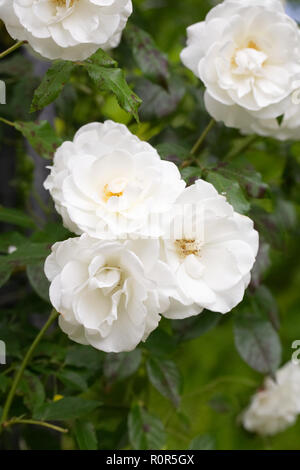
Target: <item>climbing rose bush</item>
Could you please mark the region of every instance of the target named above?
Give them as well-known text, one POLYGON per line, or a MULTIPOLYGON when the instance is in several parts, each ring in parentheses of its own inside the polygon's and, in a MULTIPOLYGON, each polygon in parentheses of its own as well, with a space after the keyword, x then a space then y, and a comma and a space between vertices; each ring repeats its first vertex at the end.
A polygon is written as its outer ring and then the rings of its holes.
POLYGON ((6 0, 0 0, 0 17, 4 22, 9 33, 15 39, 28 41, 34 50, 44 57, 51 59, 80 60, 86 59, 100 47, 105 50, 118 46, 122 32, 132 11, 132 0, 6 0))
POLYGON ((131 0, 0 0, 0 82, 3 86, 0 113, 1 188, 0 226, 0 329, 0 449, 124 449, 128 450, 179 449, 299 449, 300 381, 299 302, 300 163, 300 58, 299 13, 291 0, 188 0, 184 2, 135 0, 133 16, 131 0), (189 24, 187 46, 180 54, 189 24), (293 360, 281 368, 282 357, 293 360))

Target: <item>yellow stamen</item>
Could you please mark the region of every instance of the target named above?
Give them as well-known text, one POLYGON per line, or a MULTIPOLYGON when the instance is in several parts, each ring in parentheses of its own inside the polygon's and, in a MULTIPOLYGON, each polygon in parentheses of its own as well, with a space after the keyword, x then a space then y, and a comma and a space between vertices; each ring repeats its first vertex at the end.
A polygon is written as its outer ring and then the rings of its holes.
POLYGON ((108 185, 107 183, 104 187, 104 199, 106 203, 111 197, 116 196, 114 197, 119 197, 123 196, 123 192, 114 193, 109 190, 108 185))
MULTIPOLYGON (((260 51, 260 49, 257 45, 253 40, 249 40, 246 46, 247 49, 253 49, 257 51, 260 51)), ((237 48, 234 54, 231 59, 231 64, 233 67, 237 67, 236 58, 236 56, 237 52, 241 50, 243 48, 239 48, 238 50, 237 48)))
POLYGON ((247 48, 250 49, 254 49, 258 51, 260 51, 260 49, 254 41, 250 40, 248 43, 247 48))
POLYGON ((72 7, 75 1, 76 0, 53 0, 51 1, 59 7, 72 7))
POLYGON ((184 258, 190 255, 199 255, 200 251, 200 247, 198 242, 194 239, 180 239, 175 241, 175 245, 177 252, 179 256, 184 258))

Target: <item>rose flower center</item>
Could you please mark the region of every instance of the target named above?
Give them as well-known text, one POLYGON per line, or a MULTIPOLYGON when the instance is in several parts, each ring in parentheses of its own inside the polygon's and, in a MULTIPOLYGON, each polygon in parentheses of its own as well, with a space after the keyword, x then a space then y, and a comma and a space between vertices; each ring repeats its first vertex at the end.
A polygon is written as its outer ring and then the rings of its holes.
POLYGON ((197 240, 193 239, 180 239, 175 241, 175 245, 177 253, 178 253, 179 257, 184 258, 190 255, 192 255, 199 256, 201 247, 199 242, 197 240))
POLYGON ((231 64, 234 69, 234 74, 252 74, 259 73, 268 57, 264 52, 260 50, 260 49, 255 42, 251 40, 247 44, 245 48, 241 48, 236 50, 234 55, 231 60, 231 64))
POLYGON ((103 197, 106 203, 111 197, 119 197, 123 196, 127 183, 127 180, 124 178, 118 178, 113 180, 109 183, 104 186, 104 195, 103 197))

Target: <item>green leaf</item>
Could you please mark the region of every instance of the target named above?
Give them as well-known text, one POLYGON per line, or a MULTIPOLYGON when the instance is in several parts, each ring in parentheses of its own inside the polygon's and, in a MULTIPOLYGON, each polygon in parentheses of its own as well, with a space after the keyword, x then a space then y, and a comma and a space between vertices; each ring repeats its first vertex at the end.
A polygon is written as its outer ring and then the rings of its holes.
POLYGON ((104 51, 100 48, 84 62, 89 63, 95 64, 99 66, 110 67, 115 67, 118 65, 117 62, 104 51))
POLYGON ((268 184, 264 183, 262 179, 262 175, 253 168, 247 167, 243 161, 243 164, 236 164, 233 166, 232 164, 222 167, 218 168, 218 172, 229 179, 237 181, 243 188, 250 197, 257 198, 263 198, 269 190, 268 184))
POLYGON ((4 285, 9 279, 15 268, 26 265, 25 266, 36 263, 41 260, 45 260, 48 255, 50 251, 50 247, 46 244, 36 244, 27 242, 19 246, 17 250, 10 254, 6 255, 0 255, 0 287, 4 285))
POLYGON ((13 266, 8 263, 7 262, 7 256, 1 256, 0 259, 0 288, 8 282, 14 269, 13 266))
POLYGON ((172 320, 172 328, 176 334, 177 341, 186 341, 194 339, 204 334, 215 327, 222 318, 221 314, 204 310, 205 311, 200 314, 199 315, 182 320, 172 320))
POLYGON ((148 33, 133 24, 127 26, 124 36, 131 47, 134 58, 138 66, 146 77, 152 80, 159 81, 164 81, 169 78, 168 61, 166 57, 157 47, 153 39, 148 33))
POLYGON ((63 225, 57 222, 53 223, 50 222, 45 224, 42 230, 37 231, 32 234, 31 240, 38 243, 43 242, 49 243, 50 246, 58 241, 62 241, 68 238, 72 237, 72 233, 63 227, 63 225))
POLYGON ((12 247, 17 248, 28 241, 27 237, 16 231, 10 231, 4 233, 0 235, 0 251, 6 254, 9 252, 9 248, 12 247))
POLYGON ((62 141, 55 133, 54 130, 48 121, 41 121, 40 123, 16 121, 14 124, 16 129, 22 133, 23 135, 29 142, 35 151, 42 157, 46 159, 51 159, 57 148, 61 145, 62 141))
POLYGON ((281 362, 281 344, 277 333, 270 322, 256 314, 251 314, 246 309, 236 313, 234 320, 234 334, 236 347, 239 353, 246 363, 255 370, 261 373, 274 375, 281 362))
POLYGON ((85 379, 81 373, 75 372, 71 370, 70 370, 65 369, 60 372, 56 374, 57 378, 63 383, 67 386, 80 391, 83 392, 87 390, 88 386, 88 385, 85 379))
POLYGON ((35 264, 39 261, 45 260, 45 259, 50 253, 50 248, 49 244, 45 243, 35 243, 27 242, 17 248, 17 250, 10 254, 5 257, 7 262, 14 266, 35 264))
POLYGON ((267 318, 272 324, 276 331, 280 329, 280 324, 279 311, 278 306, 276 300, 269 289, 266 286, 262 285, 255 290, 255 293, 253 299, 256 302, 257 308, 260 312, 265 312, 267 318))
POLYGON ((83 422, 77 421, 75 425, 75 429, 74 430, 77 442, 80 450, 97 450, 98 448, 98 443, 96 434, 94 426, 91 422, 83 422))
POLYGON ((226 196, 227 200, 234 208, 238 212, 242 214, 247 213, 250 209, 250 203, 246 198, 242 189, 237 181, 232 179, 227 178, 216 172, 212 172, 210 171, 205 179, 209 182, 216 188, 218 192, 226 196))
POLYGON ((201 168, 192 166, 189 166, 182 169, 181 168, 181 173, 182 177, 188 184, 192 184, 195 180, 201 178, 202 174, 202 172, 201 168))
POLYGON ((21 389, 24 395, 24 402, 27 407, 32 411, 40 407, 44 403, 46 396, 44 387, 42 383, 38 377, 30 372, 26 371, 24 375, 23 381, 21 383, 21 389))
POLYGON ((27 265, 26 272, 30 283, 35 292, 44 300, 50 303, 49 295, 49 291, 50 283, 45 275, 44 268, 44 261, 37 264, 27 265))
POLYGON ((16 209, 8 208, 1 206, 0 207, 0 221, 26 228, 35 228, 35 222, 28 216, 22 211, 16 209))
POLYGON ((212 435, 208 434, 203 434, 205 435, 200 435, 195 437, 191 442, 189 446, 189 450, 215 450, 216 448, 216 441, 214 437, 212 435))
POLYGON ((30 111, 33 112, 42 109, 54 101, 58 97, 62 90, 65 84, 69 81, 71 73, 75 67, 75 63, 68 61, 54 61, 44 76, 40 85, 35 91, 30 111))
POLYGON ((1 107, 1 114, 6 110, 7 116, 14 120, 17 116, 20 121, 26 121, 30 119, 29 109, 31 104, 33 94, 35 90, 39 84, 39 79, 32 75, 28 73, 19 77, 14 77, 12 80, 16 82, 13 88, 11 97, 10 97, 8 88, 8 104, 1 107))
POLYGON ((80 417, 85 416, 101 406, 101 402, 92 400, 88 400, 78 397, 67 397, 55 402, 47 403, 36 409, 34 415, 34 419, 45 420, 61 421, 75 419, 80 417))
POLYGON ((263 241, 262 237, 260 237, 259 249, 254 266, 251 273, 251 285, 257 288, 260 284, 264 277, 265 273, 271 265, 270 254, 270 245, 263 241))
POLYGON ((131 444, 135 450, 160 450, 165 444, 166 437, 163 424, 158 418, 148 413, 145 409, 138 405, 135 405, 131 410, 128 419, 128 423, 129 437, 131 444))
POLYGON ((177 347, 177 343, 173 336, 172 336, 160 328, 154 330, 148 338, 144 345, 145 349, 149 350, 153 354, 160 356, 168 356, 174 352, 177 347))
POLYGON ((66 357, 66 364, 74 367, 81 368, 90 369, 95 371, 100 369, 102 367, 103 359, 104 354, 100 351, 96 350, 96 349, 86 345, 82 346, 81 345, 77 345, 71 347, 68 351, 66 357))
POLYGON ((286 232, 286 228, 283 223, 283 218, 281 213, 269 213, 265 210, 256 204, 252 204, 251 212, 250 212, 249 216, 255 221, 256 227, 260 234, 270 245, 276 249, 280 250, 284 250, 284 239, 286 232))
POLYGON ((111 353, 106 355, 104 362, 104 374, 109 384, 123 380, 135 373, 138 369, 141 363, 142 354, 140 349, 136 349, 131 352, 117 353, 119 354, 111 353))
POLYGON ((85 62, 84 65, 92 79, 100 89, 102 89, 113 92, 115 94, 119 104, 123 109, 133 115, 137 122, 139 121, 138 113, 138 109, 141 103, 140 98, 131 90, 126 81, 123 70, 116 68, 108 68, 92 63, 85 62))
POLYGON ((139 112, 141 119, 146 121, 154 119, 160 120, 175 112, 179 104, 185 93, 185 87, 180 77, 176 76, 172 76, 169 80, 167 89, 160 85, 143 78, 139 79, 136 84, 136 91, 143 101, 139 112))
POLYGON ((153 386, 164 396, 170 400, 176 408, 179 407, 181 398, 180 394, 182 386, 182 382, 180 373, 176 365, 173 361, 153 357, 148 360, 146 364, 148 376, 153 386))
POLYGON ((163 143, 156 146, 156 148, 161 158, 165 159, 169 161, 176 162, 180 163, 182 161, 189 158, 190 157, 190 153, 189 149, 186 148, 174 143, 163 143))

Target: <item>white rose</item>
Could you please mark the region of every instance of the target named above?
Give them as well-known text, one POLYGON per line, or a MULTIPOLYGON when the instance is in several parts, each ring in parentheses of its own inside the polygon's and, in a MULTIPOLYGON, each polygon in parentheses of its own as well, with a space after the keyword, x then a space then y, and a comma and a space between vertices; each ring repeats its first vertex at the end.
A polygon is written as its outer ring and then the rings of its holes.
POLYGON ((273 435, 284 430, 295 423, 297 416, 300 412, 300 367, 290 362, 276 372, 276 383, 270 378, 266 378, 262 390, 259 390, 252 398, 251 404, 243 414, 242 419, 244 427, 249 431, 264 435, 273 435))
MULTIPOLYGON (((258 249, 258 233, 254 230, 252 221, 247 217, 236 213, 225 197, 220 195, 212 185, 202 180, 198 180, 195 184, 185 189, 176 202, 175 213, 165 238, 161 240, 162 248, 162 258, 170 267, 177 279, 179 287, 192 302, 200 307, 217 312, 226 313, 236 306, 243 298, 245 290, 250 281, 250 271, 254 264, 258 249)), ((177 308, 174 314, 172 306, 163 314, 170 318, 183 318, 177 308)))
POLYGON ((50 190, 58 212, 62 215, 65 226, 77 234, 87 233, 96 238, 113 238, 124 237, 129 234, 137 234, 145 236, 159 236, 162 231, 160 227, 161 221, 185 186, 177 167, 173 163, 161 160, 157 152, 150 144, 141 141, 128 130, 126 126, 107 120, 104 124, 94 123, 83 126, 76 134, 73 142, 65 142, 56 152, 51 173, 45 181, 45 188, 50 190))
POLYGON ((160 320, 160 314, 169 307, 169 295, 177 288, 169 267, 159 259, 159 240, 139 240, 122 242, 114 241, 100 241, 85 234, 79 237, 56 243, 52 248, 52 252, 45 262, 45 274, 51 282, 50 291, 50 298, 53 305, 60 314, 59 323, 62 330, 73 340, 82 344, 89 344, 98 349, 108 352, 118 352, 132 350, 156 328, 160 320))
POLYGON ((206 108, 209 113, 215 120, 224 122, 226 126, 235 128, 240 130, 242 134, 246 135, 257 134, 266 137, 272 137, 282 141, 289 140, 299 140, 300 118, 300 104, 293 103, 293 99, 289 97, 286 103, 286 110, 282 115, 282 119, 280 123, 276 118, 256 118, 250 114, 243 108, 239 106, 227 106, 214 99, 209 94, 205 94, 205 102, 206 108))
POLYGON ((132 0, 0 0, 0 17, 4 22, 9 33, 14 38, 20 40, 27 40, 34 50, 43 56, 50 59, 83 60, 93 54, 98 48, 107 49, 115 47, 119 44, 122 31, 125 27, 128 18, 132 12, 132 0))
POLYGON ((247 6, 263 6, 269 9, 271 9, 275 11, 284 11, 283 7, 285 2, 284 0, 224 0, 223 3, 239 3, 240 5, 247 6))
POLYGON ((273 119, 285 113, 291 102, 291 95, 297 87, 296 78, 300 71, 300 34, 297 24, 285 14, 281 3, 276 0, 252 0, 227 0, 210 11, 205 20, 188 28, 188 40, 187 47, 182 51, 181 56, 183 63, 195 73, 204 83, 206 87, 206 103, 209 103, 208 110, 216 120, 224 120, 228 126, 231 121, 237 123, 242 118, 241 128, 250 121, 261 119, 273 119), (231 116, 226 119, 226 112, 231 116))

